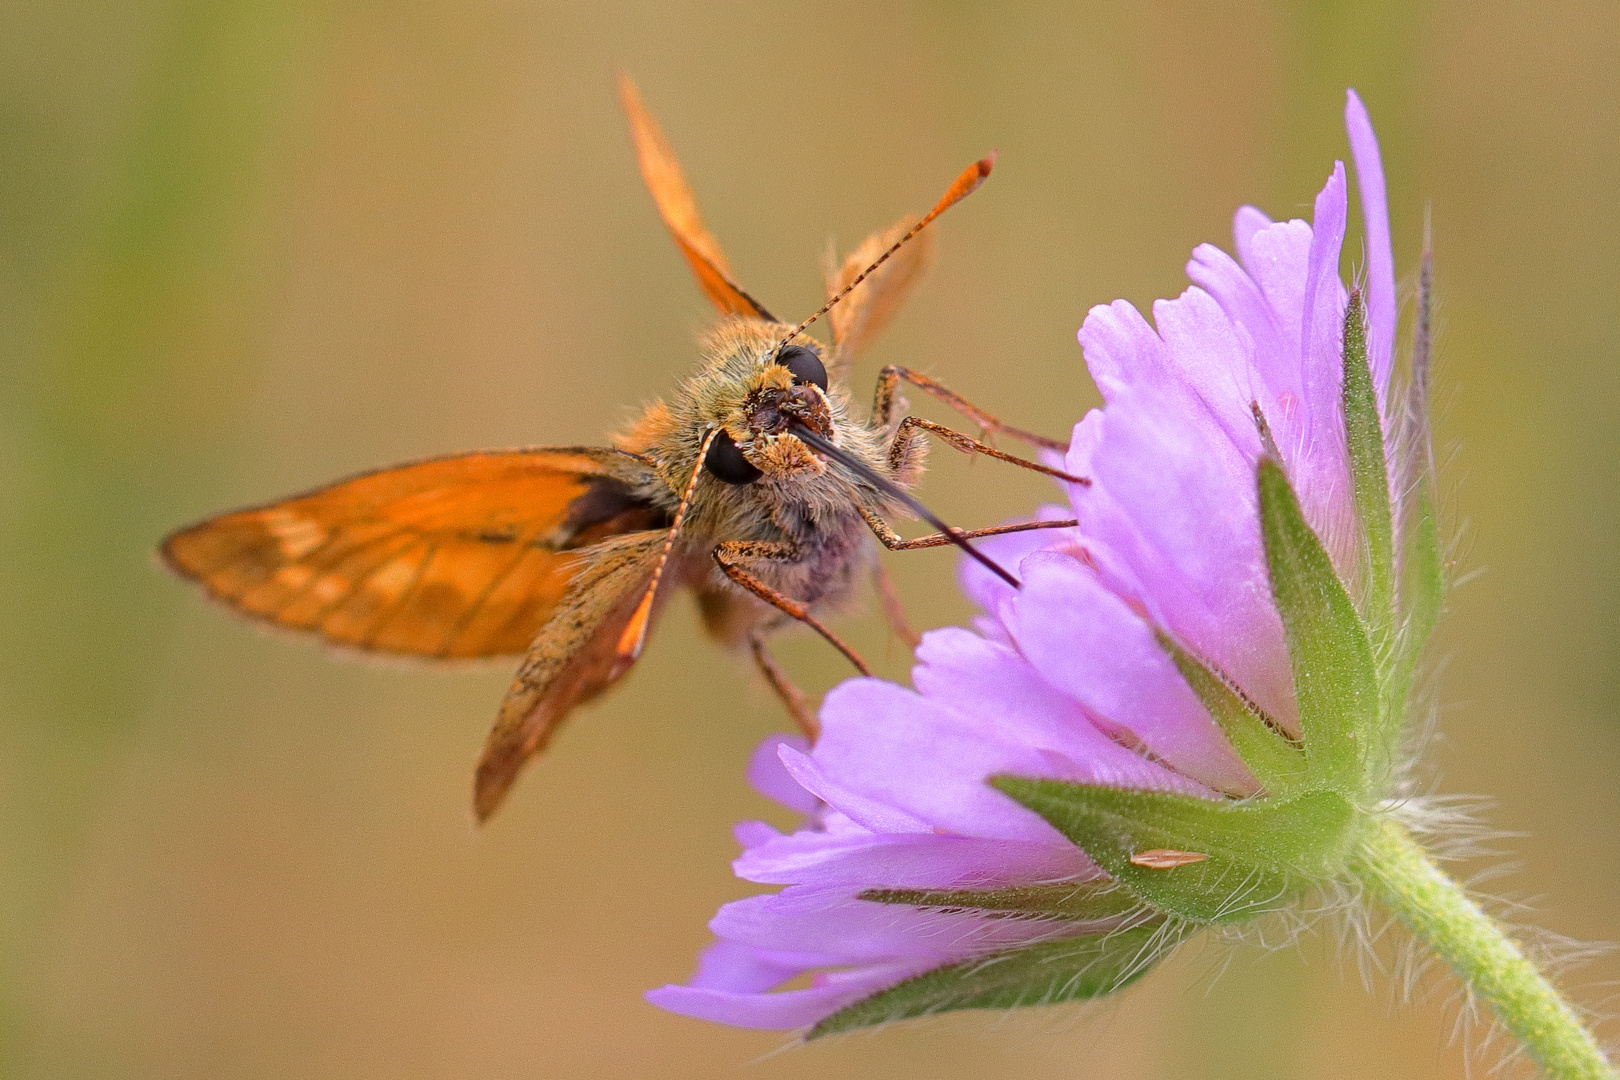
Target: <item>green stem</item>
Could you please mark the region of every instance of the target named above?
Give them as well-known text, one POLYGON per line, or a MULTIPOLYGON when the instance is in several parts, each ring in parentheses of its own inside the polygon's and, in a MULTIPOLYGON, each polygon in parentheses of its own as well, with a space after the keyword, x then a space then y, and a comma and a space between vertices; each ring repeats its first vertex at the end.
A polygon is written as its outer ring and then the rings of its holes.
POLYGON ((1497 1018, 1551 1080, 1616 1080, 1619 1076, 1573 1010, 1513 939, 1429 859, 1426 850, 1396 821, 1386 818, 1371 826, 1353 869, 1372 892, 1425 946, 1444 959, 1476 997, 1490 1004, 1497 1018))

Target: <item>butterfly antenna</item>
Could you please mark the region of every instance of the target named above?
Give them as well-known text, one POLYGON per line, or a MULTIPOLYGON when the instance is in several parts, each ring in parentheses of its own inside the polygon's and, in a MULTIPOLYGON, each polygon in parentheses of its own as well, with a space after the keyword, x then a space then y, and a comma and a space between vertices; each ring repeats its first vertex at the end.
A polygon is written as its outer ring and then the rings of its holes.
POLYGON ((945 524, 912 494, 822 437, 800 422, 795 421, 790 429, 795 436, 818 452, 840 463, 891 497, 905 504, 953 543, 1015 589, 1022 588, 1018 579, 962 537, 959 531, 945 524))
POLYGON ((976 189, 990 173, 997 155, 993 153, 967 167, 956 179, 946 193, 925 216, 813 314, 795 327, 776 347, 777 352, 846 297, 870 275, 946 210, 976 189))
POLYGON ((654 600, 675 540, 682 526, 693 495, 702 474, 709 447, 722 429, 717 427, 706 434, 697 452, 696 465, 682 494, 647 589, 621 635, 616 650, 619 656, 629 659, 637 658, 643 647, 649 626, 654 600))

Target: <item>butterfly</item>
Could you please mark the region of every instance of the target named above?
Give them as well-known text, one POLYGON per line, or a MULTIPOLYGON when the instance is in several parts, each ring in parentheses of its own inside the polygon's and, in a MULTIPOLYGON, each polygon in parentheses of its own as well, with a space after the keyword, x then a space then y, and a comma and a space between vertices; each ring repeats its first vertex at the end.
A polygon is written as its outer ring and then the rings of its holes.
POLYGON ((747 650, 806 737, 817 734, 816 714, 766 649, 770 635, 798 621, 822 635, 864 674, 868 665, 824 623, 871 576, 898 634, 916 644, 876 555, 874 539, 893 551, 956 544, 1015 586, 1016 579, 970 543, 973 538, 1027 529, 1072 527, 1073 521, 1035 521, 966 532, 946 527, 909 493, 924 471, 925 431, 955 447, 1081 484, 1087 480, 1003 452, 979 439, 906 413, 900 385, 914 386, 960 411, 981 428, 1060 452, 1066 444, 1011 427, 922 374, 895 365, 881 369, 871 410, 859 417, 844 380, 855 356, 880 333, 925 270, 933 252, 929 224, 988 177, 994 157, 969 165, 930 211, 872 235, 827 274, 827 303, 798 324, 784 323, 738 285, 719 246, 706 228, 679 163, 631 80, 621 75, 619 87, 640 171, 677 246, 720 319, 699 339, 699 366, 668 400, 655 401, 611 446, 536 447, 452 454, 367 472, 284 500, 215 517, 168 535, 160 550, 167 565, 237 612, 357 650, 433 659, 522 656, 474 774, 474 812, 481 822, 496 811, 525 763, 545 748, 571 710, 616 684, 635 663, 664 602, 678 588, 692 589, 707 632, 725 645, 747 650), (895 514, 917 514, 940 531, 906 541, 886 522, 895 514), (825 314, 832 340, 822 343, 804 332, 825 314))

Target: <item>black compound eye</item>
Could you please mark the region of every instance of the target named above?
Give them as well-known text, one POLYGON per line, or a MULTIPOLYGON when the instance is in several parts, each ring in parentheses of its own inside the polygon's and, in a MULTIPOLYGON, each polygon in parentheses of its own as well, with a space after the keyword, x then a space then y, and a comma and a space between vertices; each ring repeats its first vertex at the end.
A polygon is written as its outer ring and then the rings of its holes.
POLYGON ((815 351, 805 346, 792 345, 784 348, 777 354, 776 362, 786 367, 793 376, 796 383, 803 384, 814 384, 825 392, 828 386, 828 375, 822 362, 815 351))
POLYGON ((762 475, 761 471, 747 460, 726 431, 722 429, 714 438, 705 457, 704 466, 712 474, 727 484, 742 485, 752 483, 762 475))

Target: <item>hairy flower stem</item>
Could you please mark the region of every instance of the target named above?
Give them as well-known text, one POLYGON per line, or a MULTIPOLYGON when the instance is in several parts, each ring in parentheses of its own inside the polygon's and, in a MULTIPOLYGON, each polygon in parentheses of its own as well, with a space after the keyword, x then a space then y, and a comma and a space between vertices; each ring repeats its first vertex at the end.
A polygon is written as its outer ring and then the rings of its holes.
POLYGON ((1432 861, 1424 848, 1396 820, 1385 818, 1371 823, 1353 869, 1370 890, 1422 943, 1447 962, 1473 995, 1489 1004, 1499 1020, 1551 1080, 1615 1080, 1619 1076, 1574 1012, 1520 946, 1432 861))

